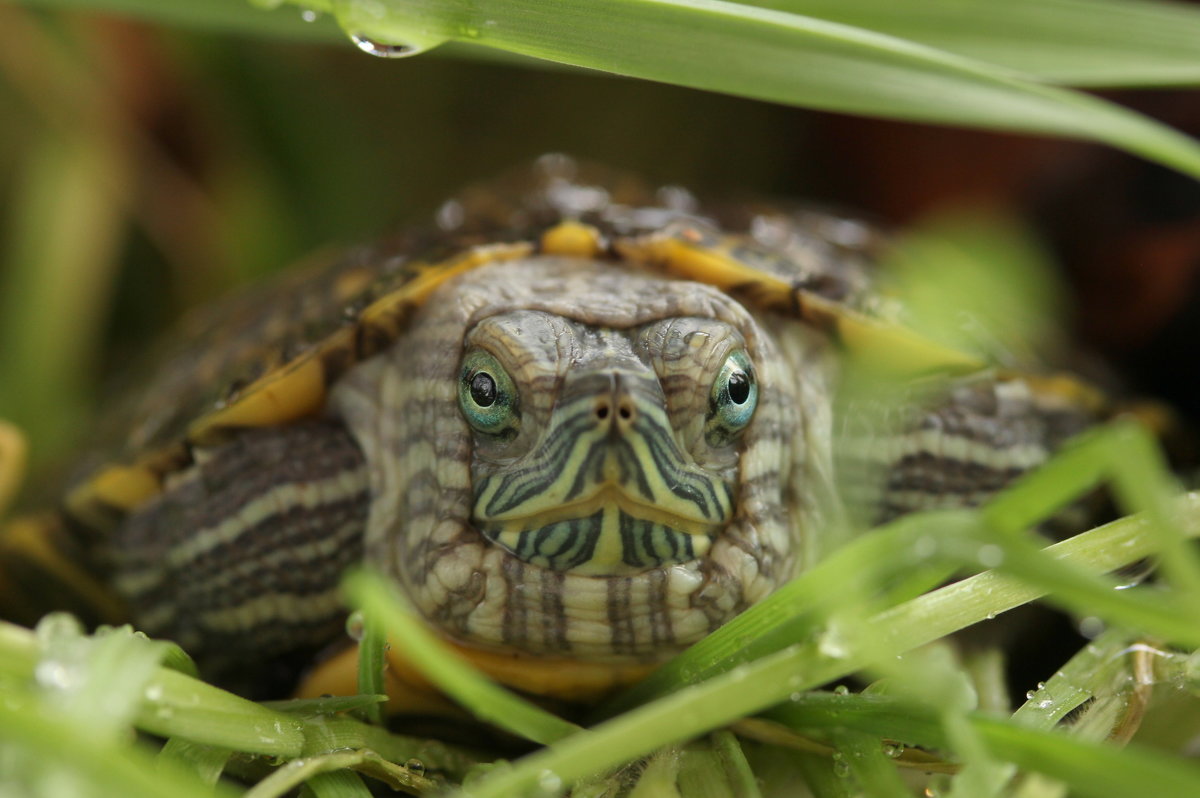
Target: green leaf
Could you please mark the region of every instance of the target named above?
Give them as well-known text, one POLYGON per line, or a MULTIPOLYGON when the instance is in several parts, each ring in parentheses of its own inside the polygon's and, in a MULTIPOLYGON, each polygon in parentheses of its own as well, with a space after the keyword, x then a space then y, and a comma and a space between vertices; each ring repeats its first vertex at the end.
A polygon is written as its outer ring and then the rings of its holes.
POLYGON ((417 52, 447 41, 466 41, 537 58, 734 95, 834 111, 1098 140, 1200 176, 1200 147, 1186 136, 1100 99, 1023 79, 1009 70, 875 32, 805 16, 718 0, 353 0, 307 0, 310 6, 336 13, 343 27, 364 39, 417 52))
POLYGON ((806 15, 876 31, 998 65, 1051 82, 1092 87, 1191 85, 1200 84, 1200 9, 1188 4, 1135 0, 903 0, 745 0, 749 5, 806 15))
POLYGON ((336 41, 344 39, 331 19, 319 16, 311 22, 305 21, 300 12, 293 9, 288 13, 270 14, 246 0, 104 0, 26 0, 26 4, 55 9, 94 11, 127 15, 172 25, 206 28, 217 31, 318 41, 336 41))

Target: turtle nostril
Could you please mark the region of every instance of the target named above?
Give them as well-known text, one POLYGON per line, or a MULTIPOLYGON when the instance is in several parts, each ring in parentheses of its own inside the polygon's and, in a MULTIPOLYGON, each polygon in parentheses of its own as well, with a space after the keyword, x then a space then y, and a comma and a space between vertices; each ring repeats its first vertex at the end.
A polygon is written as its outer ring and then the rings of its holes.
POLYGON ((618 413, 619 417, 624 420, 628 420, 632 418, 634 414, 632 407, 628 404, 622 403, 619 408, 618 413))
POLYGON ((603 420, 607 419, 609 415, 609 407, 607 403, 602 402, 597 405, 595 410, 595 414, 598 419, 603 420))

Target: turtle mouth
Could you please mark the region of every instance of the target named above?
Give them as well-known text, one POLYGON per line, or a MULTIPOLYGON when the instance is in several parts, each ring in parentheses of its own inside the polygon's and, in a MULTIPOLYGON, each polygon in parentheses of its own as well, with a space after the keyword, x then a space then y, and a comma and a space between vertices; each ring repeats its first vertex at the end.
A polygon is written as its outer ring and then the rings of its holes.
POLYGON ((627 575, 692 560, 704 555, 726 523, 685 517, 639 500, 615 485, 605 485, 586 498, 538 512, 502 519, 476 519, 475 524, 481 533, 525 562, 557 571, 571 571, 580 575, 597 576, 627 575))

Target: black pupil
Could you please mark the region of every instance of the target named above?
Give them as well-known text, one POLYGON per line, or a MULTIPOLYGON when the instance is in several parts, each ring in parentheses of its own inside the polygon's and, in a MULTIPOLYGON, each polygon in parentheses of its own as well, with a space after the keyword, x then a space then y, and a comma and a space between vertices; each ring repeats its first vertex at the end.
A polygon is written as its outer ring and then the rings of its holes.
POLYGON ((730 375, 728 383, 728 394, 731 400, 738 405, 742 405, 748 400, 750 392, 750 381, 748 376, 744 372, 736 371, 730 375))
POLYGON ((478 372, 470 381, 470 392, 472 400, 481 407, 488 407, 495 403, 497 396, 496 384, 492 376, 484 372, 478 372))

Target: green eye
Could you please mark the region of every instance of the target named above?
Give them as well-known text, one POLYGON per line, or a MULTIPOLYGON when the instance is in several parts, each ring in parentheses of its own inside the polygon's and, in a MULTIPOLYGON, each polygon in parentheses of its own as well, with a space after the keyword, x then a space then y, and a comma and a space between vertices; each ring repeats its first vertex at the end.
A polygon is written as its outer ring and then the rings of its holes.
POLYGON ((507 439, 515 436, 519 425, 516 390, 512 380, 496 358, 486 351, 478 350, 467 354, 463 361, 460 373, 459 402, 464 416, 470 425, 481 432, 507 439))
POLYGON ((749 424, 757 404, 758 388, 753 369, 746 354, 740 350, 731 354, 726 360, 712 387, 709 403, 709 411, 705 426, 706 441, 713 446, 724 445, 749 424))

